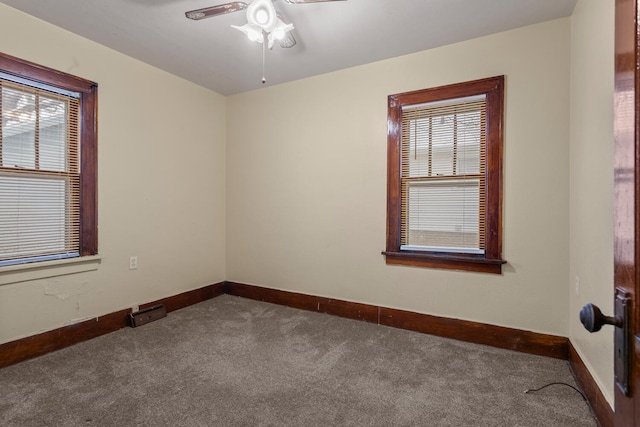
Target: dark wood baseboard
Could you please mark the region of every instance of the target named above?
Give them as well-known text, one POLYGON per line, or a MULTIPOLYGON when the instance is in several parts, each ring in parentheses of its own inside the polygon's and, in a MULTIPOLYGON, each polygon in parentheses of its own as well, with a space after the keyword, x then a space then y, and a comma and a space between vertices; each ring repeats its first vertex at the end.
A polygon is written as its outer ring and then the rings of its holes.
MULTIPOLYGON (((4 367, 85 341, 117 330, 127 326, 130 309, 126 309, 39 334, 6 343, 0 345, 0 368, 4 367)), ((168 311, 176 310, 214 297, 225 293, 226 284, 222 282, 142 305, 141 308, 145 308, 163 303, 168 311)))
POLYGON ((221 295, 225 293, 227 287, 226 282, 221 282, 216 284, 210 285, 190 291, 179 294, 140 305, 141 310, 161 304, 165 305, 167 312, 178 310, 221 295))
POLYGON ((598 420, 601 427, 614 427, 614 411, 606 400, 600 389, 575 349, 571 343, 569 343, 569 364, 577 384, 583 391, 588 400, 592 410, 598 420))
POLYGON ((106 334, 127 326, 127 317, 131 310, 122 310, 115 312, 39 334, 0 345, 0 368, 4 367, 54 351, 106 334))
POLYGON ((381 307, 380 316, 380 324, 473 343, 481 344, 520 352, 567 360, 569 338, 504 327, 464 320, 441 317, 381 307))
MULTIPOLYGON (((247 298, 358 320, 450 338, 523 352, 568 360, 568 338, 462 320, 446 318, 377 306, 291 292, 232 282, 223 282, 140 305, 140 310, 164 303, 168 313, 226 293, 247 298)), ((0 345, 0 367, 6 366, 87 340, 127 326, 127 319, 130 309, 120 311, 0 345)))
POLYGON ((565 337, 556 336, 456 319, 447 318, 365 304, 345 301, 231 282, 227 282, 227 294, 313 311, 330 314, 428 334, 528 353, 567 360, 569 340, 565 337))
POLYGON ((226 282, 227 294, 323 313, 409 330, 480 344, 549 357, 568 360, 578 386, 583 390, 601 427, 613 427, 613 411, 577 353, 567 338, 556 336, 456 319, 446 318, 406 311, 291 292, 232 282, 226 282))
MULTIPOLYGON (((223 282, 143 304, 140 310, 164 303, 168 313, 224 294, 228 294, 266 302, 404 329, 475 343, 544 356, 568 360, 577 383, 584 392, 599 422, 602 427, 613 427, 613 411, 581 359, 567 338, 469 321, 441 317, 371 305, 291 292, 232 282, 223 282)), ((57 350, 127 327, 130 310, 121 310, 106 315, 0 345, 0 368, 7 366, 57 350)))
POLYGON ((310 311, 314 311, 357 320, 361 320, 373 323, 378 323, 378 308, 369 304, 356 303, 298 293, 278 290, 233 282, 226 282, 227 287, 226 292, 231 295, 267 302, 310 311))

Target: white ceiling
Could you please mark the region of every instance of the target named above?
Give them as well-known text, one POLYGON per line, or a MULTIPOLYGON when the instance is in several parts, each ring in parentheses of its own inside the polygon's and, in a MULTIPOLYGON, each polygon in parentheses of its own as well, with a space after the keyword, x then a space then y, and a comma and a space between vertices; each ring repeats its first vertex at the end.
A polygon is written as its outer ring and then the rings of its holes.
MULTIPOLYGON (((544 21, 569 16, 578 0, 351 0, 310 4, 290 5, 281 0, 274 0, 275 7, 287 20, 295 25, 293 32, 298 44, 289 50, 276 45, 266 56, 266 86, 281 83, 453 43, 544 21)), ((186 19, 183 12, 228 2, 226 0, 0 0, 5 4, 225 95, 238 93, 262 87, 262 47, 229 25, 244 25, 247 15, 242 11, 197 21, 186 19)))

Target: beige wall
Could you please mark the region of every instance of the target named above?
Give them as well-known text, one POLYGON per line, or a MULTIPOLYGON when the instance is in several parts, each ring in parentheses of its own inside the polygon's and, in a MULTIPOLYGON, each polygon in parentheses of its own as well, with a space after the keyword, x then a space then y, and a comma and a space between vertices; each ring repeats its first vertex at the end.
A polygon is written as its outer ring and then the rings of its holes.
POLYGON ((227 118, 227 279, 263 286, 565 336, 569 333, 568 307, 569 245, 569 98, 570 19, 562 19, 452 45, 229 97, 227 118), (508 262, 502 275, 497 275, 386 265, 381 252, 385 248, 387 95, 492 76, 506 74, 506 113, 504 173, 504 257, 508 262))
POLYGON ((572 51, 571 56, 571 128, 570 161, 571 168, 570 229, 570 275, 568 279, 570 298, 570 339, 608 400, 613 404, 613 328, 607 327, 596 334, 590 334, 580 325, 578 313, 581 307, 590 302, 599 306, 605 314, 612 314, 613 307, 613 97, 614 45, 614 2, 595 0, 580 0, 571 18, 572 51))
MULTIPOLYGON (((18 57, 92 80, 99 84, 99 251, 102 260, 93 271, 0 285, 0 343, 36 333, 224 280, 225 276, 225 98, 217 94, 0 4, 0 51, 18 57), (138 270, 129 271, 129 256, 138 256, 138 270)), ((32 277, 42 271, 18 274, 3 268, 0 272, 0 283, 32 277)), ((56 267, 44 271, 57 272, 56 267)))

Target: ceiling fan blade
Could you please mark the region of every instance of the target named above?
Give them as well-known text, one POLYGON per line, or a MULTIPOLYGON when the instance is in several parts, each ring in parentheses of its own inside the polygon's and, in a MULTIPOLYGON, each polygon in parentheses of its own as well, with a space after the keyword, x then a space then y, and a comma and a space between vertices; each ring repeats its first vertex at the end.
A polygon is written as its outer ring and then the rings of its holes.
POLYGON ((342 1, 347 1, 345 0, 284 0, 286 3, 291 4, 299 4, 318 3, 323 2, 342 1))
POLYGON ((211 17, 246 9, 248 6, 248 4, 244 2, 230 2, 225 4, 189 11, 184 14, 188 19, 198 20, 211 17))

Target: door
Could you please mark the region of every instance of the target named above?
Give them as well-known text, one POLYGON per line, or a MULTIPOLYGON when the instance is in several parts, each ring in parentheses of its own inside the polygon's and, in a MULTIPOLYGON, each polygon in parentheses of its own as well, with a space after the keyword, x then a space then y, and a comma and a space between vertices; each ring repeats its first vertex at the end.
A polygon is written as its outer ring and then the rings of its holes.
MULTIPOLYGON (((640 103, 638 55, 638 0, 616 0, 615 20, 615 77, 614 122, 615 155, 614 176, 615 209, 614 244, 614 281, 616 289, 616 302, 621 296, 628 297, 628 346, 627 350, 629 371, 627 393, 617 382, 615 388, 615 426, 640 426, 640 382, 638 376, 640 369, 640 305, 637 300, 640 293, 640 111, 640 103)), ((614 357, 616 376, 623 371, 621 364, 625 358, 618 355, 614 357)), ((616 352, 620 351, 616 342, 616 352)))

